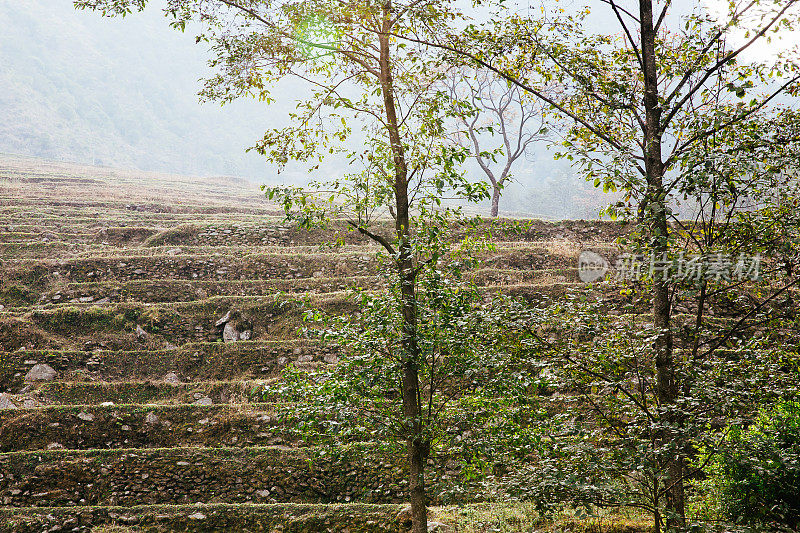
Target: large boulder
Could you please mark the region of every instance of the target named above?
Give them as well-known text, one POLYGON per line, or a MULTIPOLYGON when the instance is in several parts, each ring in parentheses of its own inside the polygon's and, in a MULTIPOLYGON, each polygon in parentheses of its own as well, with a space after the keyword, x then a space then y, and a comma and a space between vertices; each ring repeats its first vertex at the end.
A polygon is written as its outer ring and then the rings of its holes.
POLYGON ((148 337, 148 333, 139 325, 137 324, 135 329, 136 337, 140 339, 144 339, 148 337))
POLYGON ((230 343, 242 340, 250 340, 252 333, 249 322, 242 319, 241 313, 237 310, 230 310, 222 317, 215 322, 215 327, 222 328, 222 340, 226 343, 230 343))
POLYGON ((181 382, 181 380, 179 376, 176 372, 172 371, 170 371, 165 374, 162 378, 164 382, 176 384, 181 382))
POLYGON ((4 393, 0 393, 0 409, 17 409, 17 406, 13 402, 8 394, 4 393))
POLYGON ((223 332, 222 338, 224 343, 229 343, 238 341, 240 337, 240 333, 236 328, 231 322, 227 322, 224 327, 223 332))
POLYGON ((231 320, 231 311, 229 310, 228 312, 215 323, 215 327, 221 327, 223 326, 231 320))
POLYGON ((33 366, 24 377, 25 382, 47 382, 52 381, 56 378, 57 374, 56 370, 46 364, 40 363, 33 366))

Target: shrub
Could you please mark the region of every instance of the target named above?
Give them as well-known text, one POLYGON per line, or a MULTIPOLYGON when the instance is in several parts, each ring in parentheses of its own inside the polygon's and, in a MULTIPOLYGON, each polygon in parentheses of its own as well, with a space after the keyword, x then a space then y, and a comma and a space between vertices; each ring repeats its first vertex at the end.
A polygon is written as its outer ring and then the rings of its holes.
POLYGON ((783 529, 796 530, 800 523, 800 401, 784 401, 762 411, 748 428, 732 427, 723 452, 717 461, 714 475, 720 490, 719 496, 722 514, 739 523, 751 525, 763 525, 773 529, 783 529))
POLYGON ((26 306, 35 303, 37 300, 37 295, 27 287, 17 284, 12 284, 0 289, 0 301, 2 301, 8 305, 19 305, 26 306))

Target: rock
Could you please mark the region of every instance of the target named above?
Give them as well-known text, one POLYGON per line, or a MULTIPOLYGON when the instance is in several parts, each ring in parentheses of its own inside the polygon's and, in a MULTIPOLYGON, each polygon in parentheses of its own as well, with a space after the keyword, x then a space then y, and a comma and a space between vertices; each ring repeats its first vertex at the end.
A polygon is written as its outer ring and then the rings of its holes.
POLYGON ((198 520, 202 520, 206 519, 206 515, 199 511, 196 512, 188 516, 188 518, 198 520))
POLYGON ((23 408, 29 409, 34 408, 38 406, 38 402, 35 400, 31 398, 27 398, 23 400, 23 408))
POLYGON ((148 334, 142 327, 137 324, 135 330, 136 336, 140 339, 147 338, 148 334))
POLYGON ((33 366, 24 377, 25 382, 48 382, 54 380, 58 373, 51 367, 49 365, 40 363, 33 366))
POLYGON ((207 396, 194 401, 192 405, 203 406, 208 406, 213 405, 213 400, 209 397, 207 396))
POLYGON ((333 354, 325 354, 324 357, 324 361, 327 363, 331 364, 335 364, 339 362, 339 359, 337 355, 333 354))
POLYGON ((313 361, 313 355, 309 354, 304 354, 297 357, 297 363, 305 363, 313 361))
POLYGON ((448 530, 447 529, 446 525, 442 523, 436 522, 428 522, 428 532, 431 533, 436 532, 443 533, 448 530))
POLYGON ((93 421, 94 419, 94 415, 82 411, 76 416, 80 419, 84 421, 93 421))
POLYGON ((0 393, 0 409, 17 409, 17 407, 11 400, 9 395, 5 393, 0 393))
POLYGON ((412 524, 412 511, 410 505, 407 505, 397 513, 396 517, 396 521, 400 524, 405 528, 410 528, 412 524))
POLYGON ((180 383, 181 381, 180 377, 175 372, 171 371, 164 375, 162 379, 166 382, 169 383, 180 383))
POLYGON ((242 341, 250 340, 252 334, 251 330, 246 330, 242 332, 241 332, 239 336, 239 340, 244 340, 242 341))
POLYGON ((80 297, 79 300, 80 303, 89 303, 93 301, 95 299, 91 296, 87 296, 83 297, 80 297))
POLYGON ((0 311, 3 311, 5 309, 4 305, 0 304, 0 311))
POLYGON ((56 442, 55 442, 47 444, 47 449, 50 450, 63 449, 65 448, 63 444, 56 442))
POLYGON ((231 311, 229 310, 226 314, 215 323, 215 327, 220 327, 227 323, 230 319, 231 317, 231 311))
POLYGON ((178 348, 179 347, 167 341, 165 344, 165 349, 168 350, 177 350, 178 348))
POLYGON ((182 253, 182 249, 180 248, 173 248, 168 250, 167 249, 166 254, 173 256, 182 253))
POLYGON ((105 407, 109 407, 114 405, 114 402, 108 401, 100 403, 100 406, 105 407))
POLYGON ((95 303, 98 304, 106 304, 110 303, 110 299, 107 297, 105 297, 101 299, 96 301, 95 303))
POLYGON ((234 342, 238 341, 240 337, 240 333, 236 329, 231 322, 226 322, 223 332, 223 342, 228 343, 234 342))
POLYGON ((160 421, 158 417, 155 413, 151 412, 150 412, 146 415, 145 419, 145 423, 150 425, 154 425, 159 423, 160 421))

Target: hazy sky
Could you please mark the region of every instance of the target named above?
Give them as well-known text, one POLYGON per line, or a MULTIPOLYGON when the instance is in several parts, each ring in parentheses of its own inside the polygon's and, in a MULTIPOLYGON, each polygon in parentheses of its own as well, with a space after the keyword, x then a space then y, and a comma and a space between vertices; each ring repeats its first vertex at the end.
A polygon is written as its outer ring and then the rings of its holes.
MULTIPOLYGON (((776 54, 792 49, 796 50, 800 42, 800 29, 788 30, 783 28, 780 32, 770 39, 771 43, 762 39, 759 43, 755 44, 749 49, 745 55, 749 60, 764 61, 775 58, 776 54)), ((703 0, 703 2, 709 9, 710 13, 714 14, 720 17, 726 17, 728 12, 728 0, 703 0)), ((745 30, 743 29, 735 34, 733 45, 740 45, 746 43, 745 30)), ((788 12, 796 14, 800 12, 800 6, 797 6, 788 12)))
MULTIPOLYGON (((254 144, 268 128, 283 125, 295 95, 302 94, 299 82, 289 82, 275 90, 283 105, 272 107, 246 98, 222 109, 217 103, 200 104, 196 95, 202 84, 198 79, 210 74, 205 62, 207 54, 203 44, 196 45, 190 28, 185 35, 169 28, 160 10, 164 0, 152 1, 145 12, 122 19, 105 19, 92 11, 74 11, 71 0, 0 0, 0 105, 0 151, 128 167, 202 174, 235 174, 262 182, 281 180, 298 182, 306 179, 305 165, 296 165, 280 176, 256 153, 245 154, 245 148, 254 144)), ((557 174, 544 149, 535 163, 525 164, 516 176, 525 183, 541 183, 557 174)), ((770 44, 752 48, 750 57, 761 59, 800 42, 796 31, 770 44)), ((607 5, 598 0, 589 0, 598 27, 618 27, 607 5)), ((695 0, 675 0, 673 9, 677 16, 696 6, 695 0)), ((704 0, 712 10, 719 10, 728 0, 704 0)), ((519 10, 539 5, 538 1, 518 2, 519 10)), ((340 172, 341 166, 323 167, 323 175, 340 172)), ((561 0, 561 5, 580 6, 581 0, 561 0)))
POLYGON ((255 153, 245 154, 244 149, 254 143, 277 119, 263 104, 246 99, 221 109, 218 103, 200 104, 196 95, 201 86, 198 79, 208 74, 205 47, 195 44, 191 34, 182 34, 169 28, 156 2, 143 13, 120 19, 108 19, 90 11, 75 11, 70 0, 0 0, 0 117, 0 150, 79 162, 203 174, 236 174, 261 179, 272 177, 276 173, 255 153))

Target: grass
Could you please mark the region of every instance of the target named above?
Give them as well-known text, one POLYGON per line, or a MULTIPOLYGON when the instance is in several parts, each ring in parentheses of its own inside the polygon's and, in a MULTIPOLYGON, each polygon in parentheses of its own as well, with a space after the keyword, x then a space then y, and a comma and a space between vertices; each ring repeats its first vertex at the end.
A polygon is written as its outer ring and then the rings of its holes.
POLYGON ((429 520, 440 522, 447 525, 452 533, 522 533, 526 532, 549 533, 566 532, 579 533, 646 533, 651 530, 649 518, 633 513, 626 513, 618 511, 598 511, 596 516, 577 518, 574 511, 565 511, 554 516, 544 517, 532 503, 515 502, 511 503, 493 503, 438 507, 432 508, 429 513, 429 520))
POLYGON ((167 246, 165 245, 177 244, 192 237, 196 237, 200 230, 198 226, 194 224, 182 224, 177 226, 153 235, 145 239, 142 245, 146 247, 167 246))

